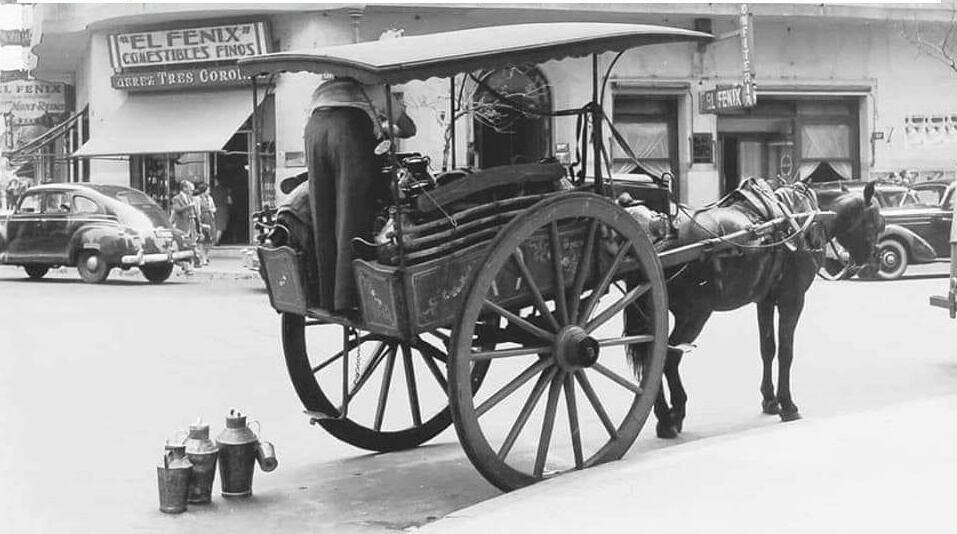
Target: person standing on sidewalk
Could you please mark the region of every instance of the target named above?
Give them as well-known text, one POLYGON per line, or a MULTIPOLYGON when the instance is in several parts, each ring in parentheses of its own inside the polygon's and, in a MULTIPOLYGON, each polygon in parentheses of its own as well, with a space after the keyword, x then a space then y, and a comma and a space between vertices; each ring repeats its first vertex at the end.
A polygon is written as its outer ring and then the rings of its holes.
POLYGON ((197 203, 199 215, 198 219, 199 225, 197 244, 197 257, 200 267, 205 266, 209 264, 209 249, 213 240, 214 235, 215 215, 217 209, 214 201, 209 191, 207 184, 203 183, 199 183, 196 187, 196 191, 194 197, 197 203))
MULTIPOLYGON (((196 247, 196 240, 198 224, 198 211, 192 195, 194 188, 193 183, 187 180, 183 180, 179 182, 179 192, 173 197, 171 207, 172 211, 170 221, 173 228, 183 232, 186 243, 191 247, 196 247)), ((188 261, 179 263, 187 275, 192 275, 192 262, 188 261)))

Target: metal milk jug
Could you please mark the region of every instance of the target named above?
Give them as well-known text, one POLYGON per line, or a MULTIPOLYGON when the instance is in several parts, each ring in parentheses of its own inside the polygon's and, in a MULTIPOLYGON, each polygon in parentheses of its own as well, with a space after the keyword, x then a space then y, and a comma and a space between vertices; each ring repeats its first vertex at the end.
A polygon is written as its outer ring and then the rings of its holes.
POLYGON ((165 447, 165 453, 163 457, 163 464, 157 467, 160 510, 165 513, 180 513, 186 511, 187 503, 188 487, 191 476, 193 465, 187 457, 184 444, 171 444, 167 443, 165 447))
POLYGON ((232 409, 226 418, 226 427, 219 435, 216 440, 219 450, 219 466, 221 485, 222 489, 221 494, 225 497, 247 497, 252 495, 251 489, 254 467, 257 458, 258 438, 254 432, 247 426, 246 416, 232 409))
POLYGON ((219 448, 209 437, 209 425, 200 420, 189 426, 189 433, 185 443, 186 455, 193 465, 193 469, 188 491, 188 502, 197 504, 211 502, 211 493, 215 476, 216 464, 219 453, 219 448))

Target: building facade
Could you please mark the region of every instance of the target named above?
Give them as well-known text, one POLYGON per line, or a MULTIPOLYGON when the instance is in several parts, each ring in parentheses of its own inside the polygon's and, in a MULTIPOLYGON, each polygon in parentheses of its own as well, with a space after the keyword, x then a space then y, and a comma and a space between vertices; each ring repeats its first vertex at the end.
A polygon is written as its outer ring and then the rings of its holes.
MULTIPOLYGON (((229 238, 238 244, 250 241, 249 213, 277 200, 276 181, 304 171, 302 132, 312 91, 322 78, 295 72, 259 82, 255 95, 235 67, 236 58, 273 51, 292 50, 481 26, 548 21, 633 22, 706 30, 719 38, 708 46, 682 43, 650 46, 600 57, 602 72, 615 63, 602 97, 604 109, 640 161, 639 171, 651 174, 672 173, 680 200, 694 206, 711 202, 749 176, 779 176, 785 179, 872 179, 907 170, 913 179, 953 178, 957 160, 957 73, 908 42, 906 24, 916 22, 939 30, 951 24, 951 6, 756 4, 750 6, 751 57, 742 52, 740 6, 731 4, 534 4, 367 5, 251 4, 36 4, 33 52, 38 56, 37 77, 70 85, 76 98, 72 109, 85 110, 86 141, 78 148, 62 143, 63 159, 86 162, 72 179, 127 185, 144 190, 162 204, 182 179, 216 184, 230 212, 229 238), (756 82, 756 106, 715 109, 714 90, 741 84, 747 58, 756 82)), ((562 161, 573 161, 577 139, 575 117, 551 116, 548 112, 580 107, 591 99, 591 60, 572 59, 478 74, 485 86, 458 83, 462 98, 452 110, 446 80, 412 81, 399 89, 419 132, 400 147, 429 155, 436 171, 454 164, 484 167, 556 156, 562 161), (486 88, 515 95, 541 114, 513 116, 496 112, 486 88), (451 117, 456 117, 453 137, 446 134, 451 117)), ((616 172, 636 170, 622 149, 614 147, 610 152, 616 172)))

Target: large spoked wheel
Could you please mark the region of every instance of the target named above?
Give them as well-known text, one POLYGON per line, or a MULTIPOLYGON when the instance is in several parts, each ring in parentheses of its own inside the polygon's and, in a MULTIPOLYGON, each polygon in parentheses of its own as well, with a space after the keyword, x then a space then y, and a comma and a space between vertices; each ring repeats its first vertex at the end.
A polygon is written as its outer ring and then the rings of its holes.
POLYGON ((653 405, 660 384, 667 345, 668 321, 666 288, 660 263, 651 242, 635 220, 611 201, 587 192, 546 199, 512 221, 489 246, 487 260, 480 266, 467 295, 453 335, 449 387, 453 419, 461 442, 472 463, 492 483, 506 492, 567 471, 582 469, 622 457, 637 437, 653 405), (499 324, 499 344, 493 349, 475 349, 469 342, 479 321, 499 324), (480 361, 492 361, 481 394, 473 389, 469 376, 471 366, 480 361))
MULTIPOLYGON (((448 408, 446 364, 448 335, 439 331, 418 337, 411 342, 366 332, 343 343, 341 328, 320 328, 302 316, 285 312, 282 316, 282 341, 288 371, 296 391, 306 410, 326 414, 326 418, 319 419, 319 424, 335 437, 354 446, 371 451, 388 452, 413 448, 433 438, 452 423, 448 408), (346 350, 321 350, 326 347, 342 347, 346 350)), ((483 362, 476 366, 472 375, 477 389, 488 363, 483 362)))

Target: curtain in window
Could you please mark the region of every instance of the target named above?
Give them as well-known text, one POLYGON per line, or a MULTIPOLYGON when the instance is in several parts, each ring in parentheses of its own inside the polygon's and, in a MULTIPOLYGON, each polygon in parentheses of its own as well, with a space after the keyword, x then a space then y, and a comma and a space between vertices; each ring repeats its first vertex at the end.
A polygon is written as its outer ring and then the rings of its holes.
POLYGON ((853 166, 850 161, 850 126, 842 124, 810 124, 803 126, 801 131, 802 147, 802 163, 800 169, 800 177, 805 178, 815 171, 822 162, 826 161, 836 173, 844 179, 851 179, 853 166))
POLYGON ((667 123, 661 122, 644 122, 640 123, 625 123, 616 125, 620 132, 634 152, 639 161, 642 168, 649 174, 660 177, 663 173, 672 173, 670 160, 669 139, 669 131, 667 123))

